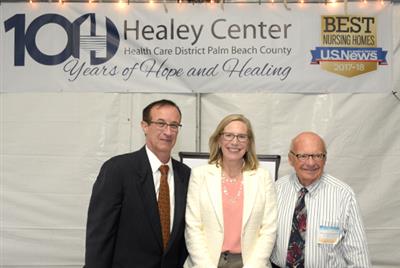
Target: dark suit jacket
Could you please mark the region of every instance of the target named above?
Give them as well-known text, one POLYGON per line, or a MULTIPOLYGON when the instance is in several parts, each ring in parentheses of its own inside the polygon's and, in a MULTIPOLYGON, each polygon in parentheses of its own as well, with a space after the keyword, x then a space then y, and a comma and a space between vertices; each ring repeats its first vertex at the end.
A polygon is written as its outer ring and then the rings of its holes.
POLYGON ((187 166, 173 159, 172 163, 174 172, 175 202, 174 221, 169 243, 165 251, 163 252, 161 227, 152 173, 145 146, 138 151, 114 157, 104 163, 94 184, 88 212, 86 240, 85 268, 169 268, 182 267, 187 254, 184 238, 186 199, 190 170, 187 166))

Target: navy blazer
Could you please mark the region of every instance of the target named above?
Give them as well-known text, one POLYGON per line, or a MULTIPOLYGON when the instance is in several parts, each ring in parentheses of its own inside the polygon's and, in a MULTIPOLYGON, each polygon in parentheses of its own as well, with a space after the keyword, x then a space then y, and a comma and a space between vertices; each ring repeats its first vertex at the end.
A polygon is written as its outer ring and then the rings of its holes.
POLYGON ((169 244, 163 252, 161 227, 153 178, 150 163, 144 146, 143 147, 138 151, 114 157, 104 163, 93 187, 88 213, 86 240, 85 268, 167 268, 182 267, 187 255, 184 237, 186 199, 190 170, 187 166, 173 159, 172 163, 174 172, 175 204, 174 219, 169 244))

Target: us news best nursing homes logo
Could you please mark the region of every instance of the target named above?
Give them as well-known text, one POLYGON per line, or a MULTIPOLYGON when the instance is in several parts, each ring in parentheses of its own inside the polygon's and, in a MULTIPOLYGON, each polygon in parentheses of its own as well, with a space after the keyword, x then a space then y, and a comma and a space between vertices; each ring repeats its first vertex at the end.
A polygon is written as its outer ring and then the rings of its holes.
POLYGON ((334 16, 321 16, 321 46, 311 50, 312 57, 311 64, 319 64, 323 70, 341 75, 347 77, 351 77, 377 70, 378 65, 387 65, 386 58, 387 51, 377 46, 376 21, 376 17, 352 16, 342 16, 336 15, 334 16))

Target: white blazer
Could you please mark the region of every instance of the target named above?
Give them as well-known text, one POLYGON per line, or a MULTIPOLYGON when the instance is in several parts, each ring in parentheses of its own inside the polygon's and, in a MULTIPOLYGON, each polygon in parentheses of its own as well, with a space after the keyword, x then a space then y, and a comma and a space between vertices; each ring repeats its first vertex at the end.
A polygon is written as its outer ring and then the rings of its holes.
MULTIPOLYGON (((188 191, 186 213, 186 218, 185 239, 189 254, 184 267, 208 268, 217 267, 221 252, 224 236, 224 230, 222 201, 221 178, 221 168, 214 165, 206 165, 192 169, 188 191)), ((275 186, 267 170, 260 168, 257 170, 243 172, 243 185, 244 197, 241 242, 241 246, 243 262, 245 268, 270 267, 269 259, 275 242, 277 226, 277 210, 275 186)))

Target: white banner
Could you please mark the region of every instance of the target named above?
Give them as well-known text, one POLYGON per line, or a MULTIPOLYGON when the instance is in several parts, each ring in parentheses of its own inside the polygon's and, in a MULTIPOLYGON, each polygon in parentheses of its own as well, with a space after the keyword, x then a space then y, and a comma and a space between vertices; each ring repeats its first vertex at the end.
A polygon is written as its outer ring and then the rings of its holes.
POLYGON ((289 4, 290 11, 281 4, 225 4, 224 8, 216 4, 164 4, 74 3, 20 3, 16 4, 4 3, 1 7, 1 92, 53 91, 152 92, 200 93, 213 92, 307 92, 311 93, 332 92, 389 92, 392 88, 392 5, 388 3, 349 3, 346 15, 343 4, 289 4))

